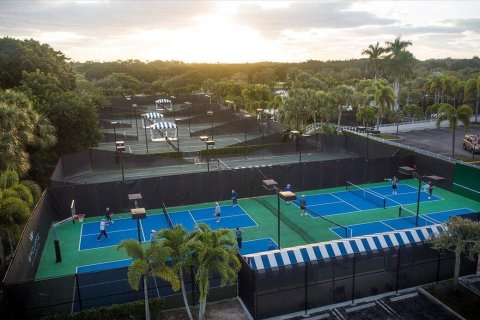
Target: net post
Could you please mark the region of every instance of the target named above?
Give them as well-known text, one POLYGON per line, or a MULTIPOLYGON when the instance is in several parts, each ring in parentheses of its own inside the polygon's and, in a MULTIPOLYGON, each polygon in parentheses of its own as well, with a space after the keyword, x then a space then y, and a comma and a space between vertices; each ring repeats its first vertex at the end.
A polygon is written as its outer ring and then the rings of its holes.
POLYGON ((402 208, 400 205, 398 208, 398 216, 401 217, 401 214, 402 208))

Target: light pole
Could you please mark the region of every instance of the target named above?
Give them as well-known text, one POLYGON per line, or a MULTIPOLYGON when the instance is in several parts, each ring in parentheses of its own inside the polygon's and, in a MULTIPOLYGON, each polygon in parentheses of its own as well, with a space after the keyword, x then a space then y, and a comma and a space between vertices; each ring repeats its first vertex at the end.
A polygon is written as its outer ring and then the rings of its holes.
POLYGON ((145 131, 145 139, 147 154, 149 153, 148 144, 147 128, 146 123, 144 127, 145 131))
POLYGON ((262 134, 262 121, 263 109, 261 108, 257 108, 259 109, 256 109, 258 115, 259 121, 259 134, 262 134))
POLYGON ((136 108, 139 106, 136 104, 132 104, 133 110, 134 108, 135 123, 136 127, 136 131, 137 141, 139 140, 138 128, 137 117, 137 113, 136 108))
POLYGON ((113 125, 114 133, 114 140, 116 144, 116 126, 118 122, 116 121, 112 121, 111 124, 113 125))
POLYGON ((212 141, 214 136, 213 133, 213 111, 209 110, 208 112, 207 110, 207 115, 211 117, 211 133, 212 141))
POLYGON ((179 122, 183 119, 179 118, 175 118, 174 121, 175 121, 176 129, 177 142, 177 146, 178 150, 176 151, 180 152, 179 133, 179 128, 177 122, 179 122))
POLYGON ((189 137, 191 137, 191 125, 190 114, 190 110, 191 102, 187 102, 189 101, 185 102, 185 105, 187 105, 188 115, 188 123, 189 137))
POLYGON ((209 106, 211 103, 211 95, 207 94, 206 93, 205 97, 209 98, 209 106))
POLYGON ((278 249, 281 249, 281 225, 280 223, 281 219, 280 200, 281 199, 285 201, 294 201, 296 198, 296 194, 290 191, 282 191, 278 188, 278 184, 275 180, 271 179, 267 179, 262 181, 262 184, 265 189, 270 190, 275 190, 277 195, 277 241, 278 249))
MULTIPOLYGON (((174 120, 176 116, 175 108, 175 104, 174 106, 173 102, 171 102, 172 104, 173 116, 174 120)), ((177 97, 173 96, 170 96, 171 99, 175 99, 177 97)))
POLYGON ((206 146, 207 165, 207 172, 209 172, 209 146, 213 146, 215 145, 215 141, 211 140, 208 140, 208 136, 200 136, 200 140, 205 142, 206 146))
POLYGON ((115 151, 118 156, 120 160, 122 175, 122 181, 125 182, 124 168, 123 163, 123 159, 121 155, 124 150, 125 152, 125 146, 124 141, 116 141, 116 151, 115 151))
POLYGON ((299 153, 299 161, 301 164, 301 156, 300 139, 300 132, 296 130, 291 131, 291 133, 295 135, 295 139, 296 151, 300 152, 299 153))
POLYGON ((245 128, 244 126, 245 132, 245 145, 248 145, 247 140, 247 129, 248 119, 252 117, 252 115, 250 114, 245 114, 244 116, 247 121, 245 121, 245 128))
POLYGON ((419 214, 420 210, 420 205, 421 185, 422 181, 426 181, 435 182, 435 184, 445 181, 445 178, 443 177, 438 176, 434 175, 421 175, 413 168, 406 166, 402 166, 404 167, 399 167, 398 171, 403 174, 413 176, 413 177, 418 180, 417 200, 416 215, 416 220, 415 225, 418 227, 419 214))

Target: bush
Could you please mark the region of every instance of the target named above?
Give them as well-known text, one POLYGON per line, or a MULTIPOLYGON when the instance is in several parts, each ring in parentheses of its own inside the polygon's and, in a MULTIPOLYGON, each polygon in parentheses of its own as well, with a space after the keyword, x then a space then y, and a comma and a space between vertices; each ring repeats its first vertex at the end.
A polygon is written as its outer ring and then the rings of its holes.
POLYGON ((6 197, 2 203, 1 208, 1 213, 2 217, 1 220, 7 219, 11 219, 14 223, 18 224, 22 224, 26 222, 30 215, 30 209, 26 202, 19 198, 13 197, 6 197))
POLYGON ((19 177, 17 172, 9 169, 0 173, 0 188, 6 189, 9 188, 14 185, 19 183, 19 177))
POLYGON ((15 192, 16 196, 16 197, 21 199, 26 203, 27 203, 29 207, 31 207, 33 203, 33 198, 29 188, 21 184, 17 184, 6 190, 12 190, 15 192))
POLYGON ((20 184, 25 186, 29 189, 31 194, 33 198, 33 204, 36 204, 40 198, 42 194, 42 191, 40 187, 37 183, 32 180, 24 180, 20 182, 20 184))

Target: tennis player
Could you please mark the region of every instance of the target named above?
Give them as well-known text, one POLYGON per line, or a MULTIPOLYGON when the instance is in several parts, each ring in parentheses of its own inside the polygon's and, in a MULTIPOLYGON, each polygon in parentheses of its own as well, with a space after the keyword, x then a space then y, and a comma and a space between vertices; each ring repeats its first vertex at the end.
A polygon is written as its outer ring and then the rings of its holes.
POLYGON ((429 194, 428 195, 428 199, 431 199, 432 195, 433 189, 434 188, 432 183, 433 182, 430 181, 426 182, 426 183, 423 188, 425 193, 429 194))
POLYGON ((102 219, 100 223, 100 233, 97 238, 97 241, 100 241, 101 236, 104 235, 107 239, 109 238, 106 232, 106 226, 110 225, 109 224, 109 223, 106 219, 102 219))
POLYGON ((302 195, 299 201, 301 213, 301 216, 307 215, 307 213, 305 211, 306 206, 307 206, 306 202, 305 195, 302 195))
POLYGON ((237 192, 233 189, 232 188, 231 197, 233 205, 233 207, 236 207, 237 206, 238 196, 237 192))
POLYGON ((218 224, 221 220, 221 210, 220 206, 218 202, 215 203, 214 215, 217 219, 216 221, 218 224))
POLYGON ((391 181, 392 185, 392 195, 396 195, 399 193, 397 192, 399 181, 398 179, 394 174, 393 178, 389 179, 384 179, 390 181, 391 181))
POLYGON ((114 221, 112 219, 112 217, 114 213, 110 211, 109 207, 107 207, 106 210, 105 216, 107 221, 112 223, 113 225, 114 221))

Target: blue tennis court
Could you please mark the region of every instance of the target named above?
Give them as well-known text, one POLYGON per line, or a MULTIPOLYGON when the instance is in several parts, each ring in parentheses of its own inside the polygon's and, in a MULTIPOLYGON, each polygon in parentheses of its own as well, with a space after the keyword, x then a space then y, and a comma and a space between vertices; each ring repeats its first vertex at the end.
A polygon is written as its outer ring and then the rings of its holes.
MULTIPOLYGON (((349 231, 350 237, 360 236, 397 230, 407 229, 416 227, 416 216, 408 216, 397 218, 373 222, 350 225, 346 226, 349 231)), ((476 211, 467 208, 450 210, 427 214, 419 215, 418 226, 427 226, 447 222, 450 217, 462 215, 475 212, 476 211)), ((338 227, 329 229, 340 237, 345 239, 345 229, 338 227)))
MULTIPOLYGON (((235 206, 221 206, 221 217, 219 223, 214 215, 214 207, 174 212, 170 213, 173 225, 181 224, 190 232, 194 230, 197 223, 204 223, 214 230, 221 228, 234 229, 238 227, 243 228, 257 226, 257 224, 239 205, 235 206)), ((114 223, 108 225, 106 229, 109 238, 101 237, 100 241, 96 241, 99 234, 99 222, 89 222, 82 225, 81 235, 79 250, 87 250, 119 245, 122 240, 130 239, 139 240, 138 234, 137 221, 130 218, 124 218, 122 219, 114 219, 114 223)), ((143 242, 150 241, 150 231, 171 228, 164 214, 147 214, 147 218, 139 220, 140 228, 140 240, 143 242)))
MULTIPOLYGON (((400 184, 397 189, 398 194, 393 195, 391 186, 383 186, 361 189, 352 189, 348 191, 342 191, 316 195, 305 195, 307 206, 314 214, 308 213, 311 217, 315 218, 315 215, 327 216, 354 212, 358 211, 376 209, 384 207, 389 207, 413 204, 417 203, 418 191, 419 190, 409 185, 400 184)), ((433 195, 430 199, 425 192, 420 192, 420 202, 427 202, 441 200, 441 198, 433 195)), ((299 198, 293 202, 299 207, 299 198)))

